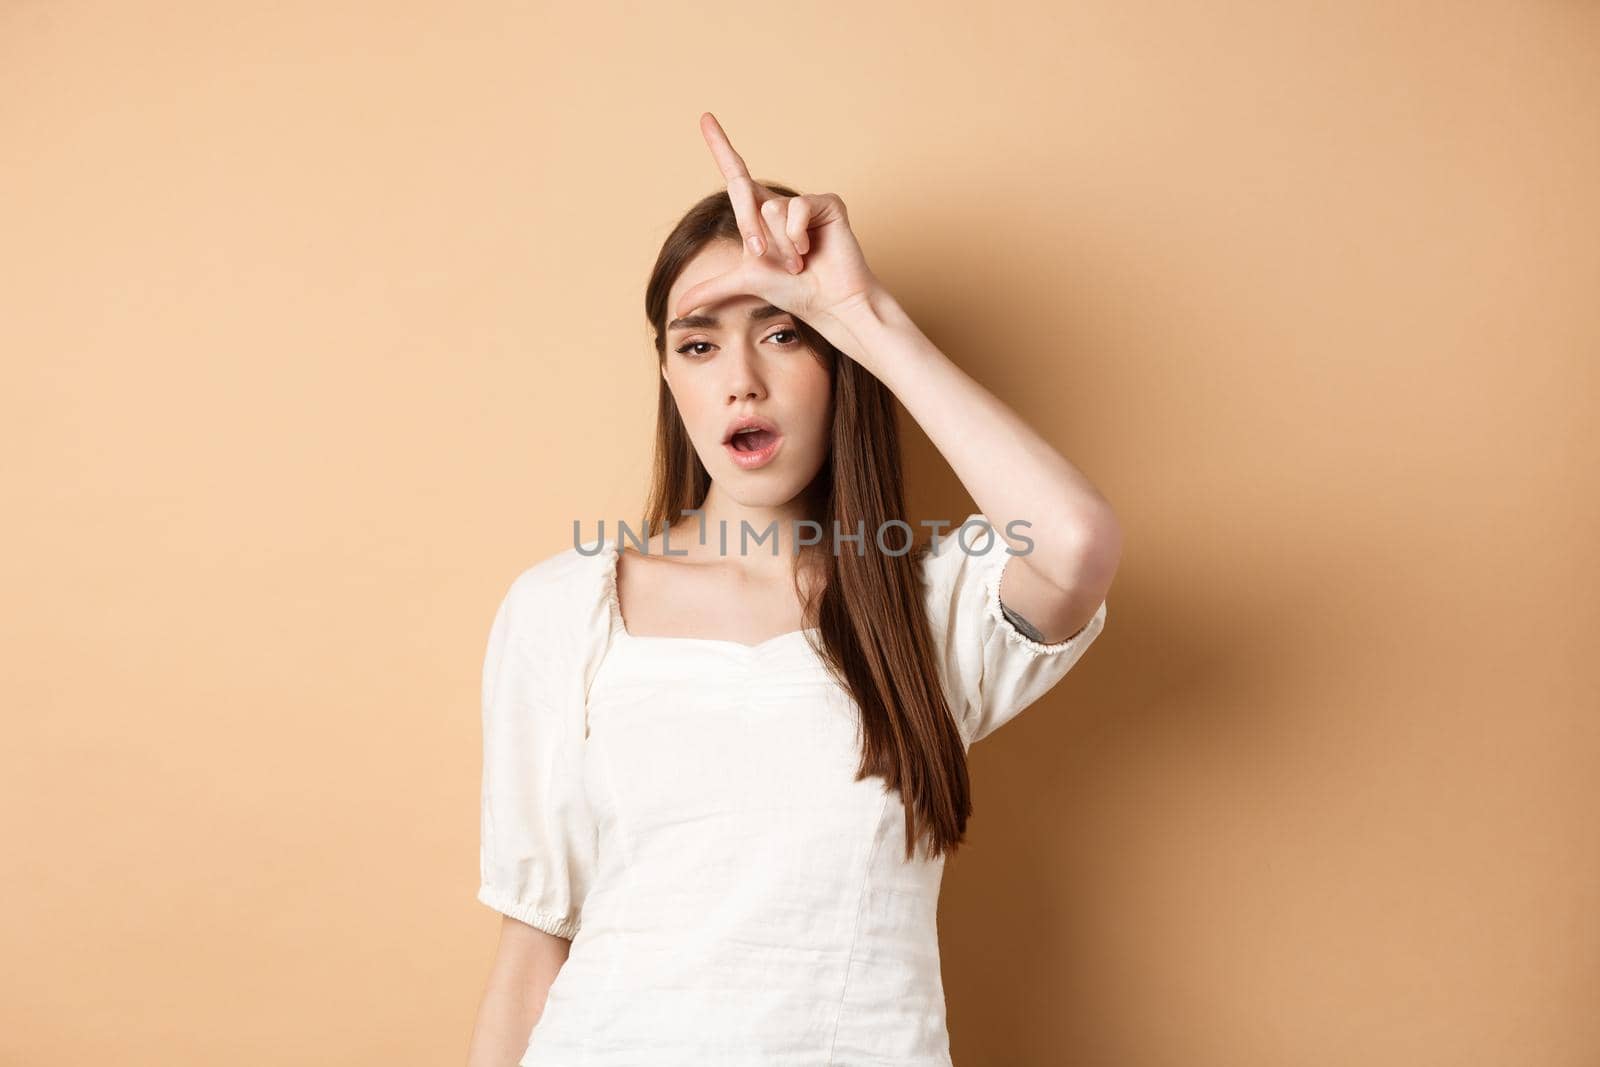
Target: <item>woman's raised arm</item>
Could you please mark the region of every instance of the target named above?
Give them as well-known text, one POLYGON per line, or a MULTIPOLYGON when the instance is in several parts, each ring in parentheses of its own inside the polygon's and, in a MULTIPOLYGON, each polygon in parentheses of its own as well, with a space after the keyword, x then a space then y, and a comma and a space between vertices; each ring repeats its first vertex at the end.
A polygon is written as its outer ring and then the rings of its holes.
POLYGON ((1029 621, 1048 643, 1063 640, 1086 626, 1106 596, 1121 556, 1122 534, 1109 502, 1077 469, 1014 411, 959 367, 921 331, 867 265, 841 199, 835 193, 782 197, 754 182, 714 116, 702 114, 700 128, 725 180, 745 240, 745 253, 737 268, 685 290, 672 313, 679 317, 739 295, 758 295, 810 324, 845 355, 864 366, 896 395, 951 467, 996 532, 1020 552, 1005 570, 1000 596, 1006 606, 1029 621), (1024 520, 1023 541, 1005 535, 1012 520, 1024 520))

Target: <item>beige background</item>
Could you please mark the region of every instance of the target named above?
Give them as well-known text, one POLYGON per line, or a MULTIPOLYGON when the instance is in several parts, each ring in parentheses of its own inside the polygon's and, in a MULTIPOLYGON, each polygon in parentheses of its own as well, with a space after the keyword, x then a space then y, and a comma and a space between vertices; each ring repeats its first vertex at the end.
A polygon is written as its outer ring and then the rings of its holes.
MULTIPOLYGON (((667 227, 718 180, 695 120, 714 111, 758 176, 844 196, 870 262, 940 346, 1048 434, 1115 502, 1129 536, 1105 635, 1063 686, 973 752, 977 812, 969 846, 947 871, 940 924, 956 1064, 1585 1066, 1600 1061, 1600 756, 1595 667, 1600 245, 1600 6, 1590 2, 1450 3, 697 6, 362 3, 11 3, 0 5, 0 265, 6 631, 0 1061, 7 1064, 444 1064, 460 1062, 499 921, 476 901, 479 666, 495 601, 522 567, 570 543, 570 519, 638 513, 656 385, 641 311, 643 280, 667 227)), ((915 514, 959 518, 968 498, 909 423, 915 514)))

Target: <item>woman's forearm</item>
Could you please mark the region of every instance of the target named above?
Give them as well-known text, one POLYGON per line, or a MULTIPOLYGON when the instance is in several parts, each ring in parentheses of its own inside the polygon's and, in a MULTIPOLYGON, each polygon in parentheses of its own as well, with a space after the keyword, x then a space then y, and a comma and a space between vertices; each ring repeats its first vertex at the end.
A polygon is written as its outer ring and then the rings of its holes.
POLYGON ((526 1050, 531 1032, 542 1012, 547 990, 532 990, 514 987, 507 983, 491 982, 486 989, 480 1003, 468 1051, 467 1067, 515 1067, 526 1050))
MULTIPOLYGON (((1107 501, 1082 473, 1012 409, 958 366, 921 331, 887 290, 879 288, 835 312, 822 331, 840 348, 880 379, 894 394, 940 452, 983 513, 1002 529, 1011 518, 1028 519, 1036 529, 1060 532, 1090 529, 1110 511, 1107 501)), ((1062 545, 1040 543, 1033 562, 1049 572, 1048 562, 1062 545)))
POLYGON ((569 943, 508 919, 503 924, 501 940, 480 1003, 468 1051, 467 1067, 515 1067, 525 1052, 533 1029, 542 1014, 550 988, 568 953, 569 943))
POLYGON ((884 383, 928 436, 1000 536, 1009 538, 1008 523, 1027 520, 1018 532, 1034 543, 1015 545, 1025 562, 1024 568, 1008 568, 1003 596, 1057 631, 1083 624, 1103 596, 1121 550, 1121 533, 1109 503, 1081 472, 1013 410, 951 360, 919 328, 888 291, 877 286, 813 324, 833 343, 884 383))

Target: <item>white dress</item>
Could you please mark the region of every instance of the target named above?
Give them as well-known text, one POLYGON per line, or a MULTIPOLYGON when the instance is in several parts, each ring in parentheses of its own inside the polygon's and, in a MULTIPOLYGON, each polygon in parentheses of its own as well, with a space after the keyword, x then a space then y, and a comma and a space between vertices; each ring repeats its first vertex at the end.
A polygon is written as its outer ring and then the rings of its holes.
MULTIPOLYGON (((823 667, 810 630, 796 630, 752 646, 727 640, 629 635, 615 596, 617 545, 609 542, 592 557, 571 548, 519 575, 498 612, 485 659, 483 832, 480 901, 573 942, 520 1063, 524 1067, 753 1067, 932 1067, 950 1064, 936 922, 943 859, 905 861, 904 807, 879 778, 854 780, 860 757, 856 704, 823 667), (548 669, 554 655, 587 691, 579 703, 548 669)), ((985 554, 971 554, 950 534, 919 565, 943 683, 968 746, 1004 724, 1059 681, 1104 628, 1105 603, 1077 635, 1051 646, 1031 640, 1005 618, 997 592, 1007 553, 998 536, 985 554)), ((986 537, 973 526, 965 543, 975 553, 986 537)))

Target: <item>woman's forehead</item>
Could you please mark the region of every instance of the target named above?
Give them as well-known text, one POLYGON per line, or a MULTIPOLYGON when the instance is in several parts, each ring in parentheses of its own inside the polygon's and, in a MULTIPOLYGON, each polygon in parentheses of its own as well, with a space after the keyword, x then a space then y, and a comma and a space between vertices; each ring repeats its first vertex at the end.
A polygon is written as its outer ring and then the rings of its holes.
MULTIPOLYGON (((743 255, 742 247, 733 242, 720 240, 709 243, 686 262, 671 287, 669 296, 672 300, 695 285, 728 272, 737 267, 743 255)), ((754 296, 747 299, 759 299, 754 296)))

